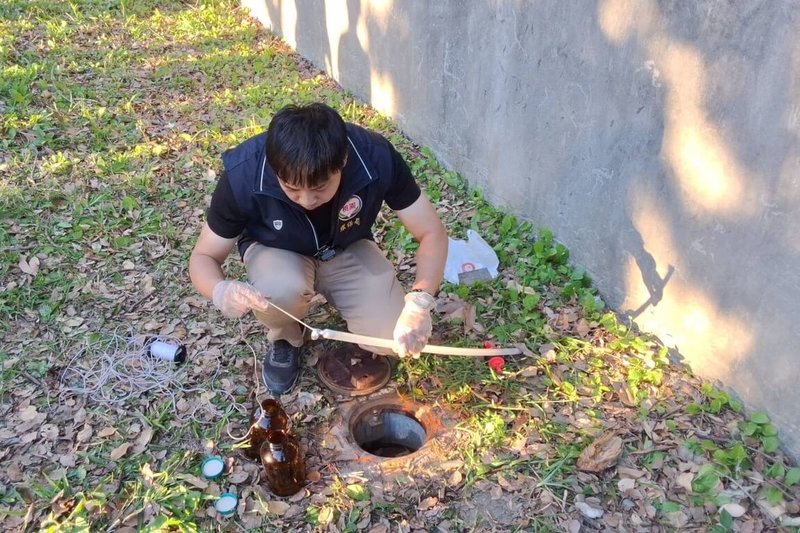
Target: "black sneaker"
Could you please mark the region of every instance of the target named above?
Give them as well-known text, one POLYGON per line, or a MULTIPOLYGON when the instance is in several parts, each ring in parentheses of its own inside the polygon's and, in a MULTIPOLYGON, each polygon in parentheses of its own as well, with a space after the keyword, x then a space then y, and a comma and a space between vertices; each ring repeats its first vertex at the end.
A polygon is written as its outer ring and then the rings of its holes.
POLYGON ((272 394, 279 395, 289 392, 294 386, 300 374, 300 356, 301 348, 292 345, 286 341, 279 340, 272 343, 262 362, 262 376, 265 384, 272 394))

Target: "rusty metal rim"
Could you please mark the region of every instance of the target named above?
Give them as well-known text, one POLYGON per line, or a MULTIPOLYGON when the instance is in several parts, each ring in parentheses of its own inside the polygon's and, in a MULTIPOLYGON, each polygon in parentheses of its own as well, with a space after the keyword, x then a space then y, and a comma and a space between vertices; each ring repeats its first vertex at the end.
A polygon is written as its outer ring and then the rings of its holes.
POLYGON ((412 400, 402 398, 395 394, 391 394, 360 401, 350 409, 347 417, 348 437, 353 445, 361 452, 382 461, 394 463, 412 461, 428 453, 430 444, 436 437, 430 419, 433 414, 429 411, 424 410, 424 405, 412 400), (366 414, 376 408, 382 408, 382 410, 402 414, 411 418, 421 426, 424 432, 424 437, 422 445, 412 453, 397 458, 378 456, 363 449, 356 440, 353 435, 356 423, 366 414))
POLYGON ((392 366, 388 358, 384 356, 377 356, 376 360, 384 375, 379 377, 378 381, 372 386, 361 389, 344 387, 334 381, 324 369, 325 363, 328 357, 333 357, 337 355, 341 349, 326 353, 320 357, 316 368, 318 376, 323 383, 334 392, 340 395, 354 397, 365 396, 379 390, 385 386, 391 378, 392 366))

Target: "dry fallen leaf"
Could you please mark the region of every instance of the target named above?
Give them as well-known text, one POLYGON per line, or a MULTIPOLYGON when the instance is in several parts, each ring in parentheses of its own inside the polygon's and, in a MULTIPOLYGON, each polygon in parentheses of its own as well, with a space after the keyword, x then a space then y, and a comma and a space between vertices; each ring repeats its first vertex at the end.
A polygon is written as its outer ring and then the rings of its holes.
POLYGON ((38 416, 38 412, 35 406, 30 405, 19 411, 20 420, 25 421, 29 421, 33 420, 38 416))
POLYGON ((606 433, 588 445, 579 456, 577 463, 578 469, 589 472, 600 472, 615 465, 622 452, 623 444, 622 439, 614 433, 606 433))
POLYGON ((669 525, 679 530, 683 529, 689 520, 689 516, 682 511, 678 510, 678 511, 669 512, 664 514, 664 517, 669 525))
POLYGON ((109 457, 112 460, 117 460, 124 456, 127 452, 132 443, 127 442, 122 444, 110 452, 109 457))
POLYGON ((72 328, 77 327, 83 324, 85 320, 81 317, 76 317, 68 319, 64 323, 64 325, 72 328))
POLYGON ((514 343, 513 346, 520 350, 521 354, 524 356, 529 357, 533 357, 534 353, 523 343, 514 343))
POLYGON ((629 407, 635 407, 637 403, 636 399, 626 384, 622 383, 618 383, 615 387, 615 390, 621 402, 625 405, 629 407))
POLYGON ((272 500, 267 503, 267 508, 270 514, 281 516, 287 512, 290 507, 288 503, 276 500, 272 500))
POLYGON ((22 481, 23 477, 22 471, 20 467, 17 463, 13 463, 6 466, 6 476, 12 481, 17 482, 22 481))
POLYGON ((77 462, 77 456, 73 453, 68 454, 63 454, 59 456, 59 464, 65 467, 70 468, 74 467, 77 462))
POLYGON ((201 489, 205 489, 209 486, 208 482, 196 476, 189 474, 177 474, 176 478, 184 481, 197 488, 201 489))
POLYGON ((454 487, 460 484, 463 480, 463 476, 460 471, 457 470, 452 473, 448 479, 447 483, 450 487, 454 487))
POLYGON ((604 510, 593 507, 585 502, 576 502, 576 507, 582 514, 588 518, 593 519, 599 518, 603 516, 604 510))
POLYGON ((46 440, 55 441, 59 434, 59 430, 57 426, 53 424, 43 424, 40 429, 40 436, 46 440))
POLYGON ((626 491, 631 490, 635 487, 635 480, 630 478, 625 478, 618 481, 618 489, 622 492, 626 491))
POLYGON ((135 441, 134 448, 134 453, 140 453, 144 451, 152 438, 153 434, 153 430, 150 426, 146 426, 137 437, 135 441))
POLYGON ((242 469, 241 469, 228 476, 227 480, 234 484, 238 484, 246 481, 249 476, 248 472, 242 469))
POLYGON ((112 427, 106 427, 98 432, 96 436, 103 438, 110 436, 116 433, 116 428, 112 427))
POLYGON ((86 424, 81 431, 77 433, 76 438, 76 442, 87 442, 91 437, 93 433, 92 425, 86 424))
POLYGON ((147 488, 152 487, 154 479, 155 474, 152 470, 150 463, 145 463, 140 467, 141 478, 147 488))
POLYGON ((729 503, 720 507, 720 511, 724 510, 727 511, 730 516, 734 518, 738 518, 742 516, 746 513, 747 509, 740 504, 736 503, 729 503))
POLYGON ((637 479, 645 475, 645 471, 629 467, 619 466, 617 470, 618 475, 622 478, 628 478, 637 479))
POLYGON ((305 490, 300 490, 294 495, 289 498, 289 502, 290 501, 294 503, 298 502, 304 499, 307 495, 307 491, 305 490))
POLYGON ((777 520, 785 514, 786 510, 786 506, 785 502, 781 502, 775 505, 770 504, 765 498, 760 498, 755 501, 762 512, 763 512, 773 520, 777 520))
POLYGON ((261 525, 263 521, 263 517, 260 513, 253 511, 237 511, 243 527, 245 531, 250 531, 259 530, 261 525))
POLYGON ((554 362, 557 356, 555 350, 555 346, 551 343, 547 343, 539 346, 539 352, 542 357, 547 361, 554 362))
POLYGON ((476 321, 476 310, 474 305, 456 298, 437 307, 442 316, 442 319, 446 321, 462 321, 464 325, 464 332, 467 333, 473 329, 480 328, 476 321))
POLYGON ((86 412, 85 408, 81 407, 78 411, 75 412, 74 417, 74 421, 76 425, 84 423, 86 419, 86 412))
POLYGON ((32 276, 36 276, 40 265, 40 262, 38 258, 34 256, 28 261, 25 256, 21 256, 18 265, 23 272, 32 276))
POLYGON ((366 517, 365 515, 356 525, 359 531, 362 531, 371 524, 371 517, 369 513, 366 513, 366 517))
POLYGON ((423 511, 431 508, 435 506, 438 502, 438 498, 430 496, 424 499, 419 503, 418 509, 423 511))
POLYGON ((51 510, 53 514, 57 517, 73 508, 75 502, 70 498, 63 498, 63 491, 60 491, 56 497, 51 500, 51 510))
POLYGON ((684 489, 691 494, 692 491, 692 481, 694 478, 694 473, 690 472, 685 472, 676 476, 675 480, 676 484, 684 489))
POLYGON ((463 321, 465 317, 465 309, 466 303, 455 296, 452 300, 442 303, 437 306, 437 309, 443 321, 450 321, 459 320, 463 321))

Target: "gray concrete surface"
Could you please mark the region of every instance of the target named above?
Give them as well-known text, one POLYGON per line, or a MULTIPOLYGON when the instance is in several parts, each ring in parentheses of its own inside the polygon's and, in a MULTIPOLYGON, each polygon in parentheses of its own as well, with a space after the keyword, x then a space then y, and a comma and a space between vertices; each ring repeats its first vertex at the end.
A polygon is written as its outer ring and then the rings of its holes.
POLYGON ((796 385, 800 345, 800 73, 800 3, 787 0, 697 0, 604 0, 588 2, 488 0, 242 0, 264 24, 354 93, 396 119, 408 136, 433 149, 442 162, 483 190, 491 202, 551 229, 570 248, 574 262, 588 269, 609 306, 634 315, 640 325, 676 349, 698 374, 731 387, 752 409, 766 409, 779 425, 785 448, 800 457, 800 388, 796 385))

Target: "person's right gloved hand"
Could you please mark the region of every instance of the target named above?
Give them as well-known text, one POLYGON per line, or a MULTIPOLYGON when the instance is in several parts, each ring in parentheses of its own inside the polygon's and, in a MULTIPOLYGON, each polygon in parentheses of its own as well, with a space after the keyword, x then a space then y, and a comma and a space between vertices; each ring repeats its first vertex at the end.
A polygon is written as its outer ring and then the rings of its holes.
POLYGON ((252 286, 246 283, 230 280, 224 280, 219 282, 214 286, 212 298, 213 303, 222 313, 226 318, 239 318, 253 309, 264 311, 268 308, 269 302, 265 296, 252 286))

